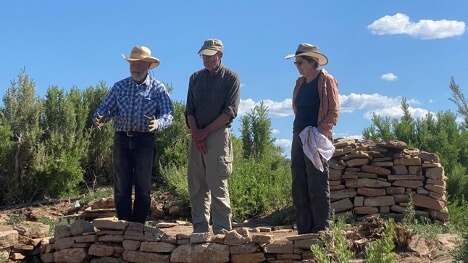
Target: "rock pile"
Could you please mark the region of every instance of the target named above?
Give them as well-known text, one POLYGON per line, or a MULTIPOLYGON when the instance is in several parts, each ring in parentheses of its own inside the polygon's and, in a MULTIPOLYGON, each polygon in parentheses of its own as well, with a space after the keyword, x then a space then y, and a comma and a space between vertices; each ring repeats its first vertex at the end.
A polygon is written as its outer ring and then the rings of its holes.
POLYGON ((412 200, 416 214, 437 219, 444 222, 448 220, 448 210, 446 204, 446 177, 437 155, 409 148, 404 142, 398 141, 381 142, 359 141, 352 139, 340 139, 334 142, 336 150, 330 162, 329 184, 330 184, 332 208, 336 214, 348 217, 354 216, 359 217, 378 213, 397 218, 402 216, 412 200))
POLYGON ((8 225, 0 225, 0 262, 20 261, 26 258, 30 258, 34 255, 39 255, 40 245, 42 241, 48 239, 50 226, 37 222, 26 221, 14 226, 8 225))
POLYGON ((123 221, 112 218, 99 218, 89 222, 81 219, 74 222, 69 226, 65 225, 56 226, 54 237, 50 239, 49 243, 43 242, 41 250, 41 258, 43 262, 184 262, 200 263, 211 262, 232 262, 236 263, 275 262, 292 262, 312 258, 311 245, 319 241, 319 236, 315 234, 297 235, 290 236, 285 240, 275 241, 271 228, 238 228, 221 235, 212 236, 208 233, 178 234, 174 237, 166 234, 158 228, 145 226, 141 224, 123 221))

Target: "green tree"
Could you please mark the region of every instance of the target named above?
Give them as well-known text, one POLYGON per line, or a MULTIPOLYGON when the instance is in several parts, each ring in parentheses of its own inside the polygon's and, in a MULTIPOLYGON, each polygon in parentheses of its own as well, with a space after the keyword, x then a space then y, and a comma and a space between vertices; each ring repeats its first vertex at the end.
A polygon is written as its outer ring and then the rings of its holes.
POLYGON ((41 180, 44 193, 51 196, 67 196, 78 192, 78 184, 82 182, 84 172, 82 168, 86 159, 87 152, 90 140, 89 131, 85 127, 88 108, 84 103, 82 93, 76 88, 72 88, 68 93, 56 86, 50 86, 47 91, 43 106, 44 112, 44 117, 41 124, 44 132, 42 142, 44 146, 44 153, 41 157, 43 166, 38 171, 41 177, 46 180, 41 180))
POLYGON ((363 138, 369 140, 381 140, 383 141, 392 140, 395 138, 393 134, 391 129, 392 127, 391 123, 391 119, 388 117, 382 117, 374 113, 371 119, 373 123, 370 127, 364 129, 362 133, 363 134, 363 138))
POLYGON ((401 108, 403 112, 402 116, 399 120, 395 119, 392 120, 392 125, 394 132, 395 137, 400 140, 404 141, 411 147, 418 143, 416 141, 415 126, 415 122, 409 111, 409 105, 407 102, 406 98, 403 98, 401 104, 401 108))
POLYGON ((3 98, 4 107, 2 111, 4 124, 11 130, 11 136, 14 141, 14 152, 9 157, 9 161, 13 163, 14 169, 12 173, 3 175, 6 179, 7 184, 1 186, 4 193, 4 202, 11 203, 16 203, 25 200, 36 198, 35 190, 38 179, 36 175, 36 168, 40 163, 36 154, 42 150, 39 141, 42 131, 39 125, 41 114, 42 101, 35 96, 35 83, 29 77, 24 69, 19 73, 17 81, 12 81, 3 98))
POLYGON ((94 128, 94 125, 92 121, 94 113, 97 109, 109 90, 104 81, 101 81, 98 85, 86 88, 83 92, 83 104, 87 105, 88 111, 84 116, 86 122, 85 126, 90 132, 90 140, 88 149, 87 158, 83 167, 85 171, 84 182, 85 180, 87 186, 94 190, 99 185, 111 183, 113 176, 113 167, 112 152, 113 136, 114 132, 112 126, 113 122, 109 122, 102 126, 100 130, 94 128))
POLYGON ((252 158, 258 161, 273 157, 275 158, 281 156, 281 149, 277 146, 274 145, 274 139, 271 135, 271 121, 268 117, 268 109, 262 101, 260 104, 255 106, 251 111, 241 118, 242 127, 241 129, 243 148, 243 157, 247 159, 252 158))
POLYGON ((373 124, 368 128, 364 129, 363 134, 364 139, 373 140, 390 140, 395 139, 407 142, 409 146, 422 150, 438 154, 441 164, 445 167, 445 172, 448 178, 447 187, 448 196, 450 201, 467 198, 468 189, 468 156, 467 143, 468 133, 466 126, 457 124, 457 116, 449 111, 436 113, 435 115, 430 113, 423 118, 414 119, 410 114, 408 110, 408 105, 405 99, 402 101, 403 117, 400 119, 391 119, 388 117, 383 118, 374 114, 373 119, 373 124))
POLYGON ((468 129, 468 103, 459 87, 455 82, 454 78, 452 77, 450 81, 450 85, 449 86, 452 91, 452 98, 449 99, 456 104, 458 108, 458 113, 460 113, 464 118, 464 124, 468 129))
POLYGON ((157 157, 156 155, 157 174, 161 174, 161 168, 174 167, 187 167, 188 150, 190 139, 190 132, 186 124, 185 117, 185 105, 183 102, 173 101, 174 109, 174 116, 172 124, 161 132, 157 134, 156 139, 157 157))

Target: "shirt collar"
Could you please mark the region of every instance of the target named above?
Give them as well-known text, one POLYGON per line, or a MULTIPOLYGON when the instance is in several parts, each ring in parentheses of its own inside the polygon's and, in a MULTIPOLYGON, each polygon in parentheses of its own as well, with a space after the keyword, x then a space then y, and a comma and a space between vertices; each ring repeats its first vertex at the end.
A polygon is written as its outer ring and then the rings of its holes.
POLYGON ((136 83, 130 76, 131 81, 138 87, 142 86, 143 85, 148 86, 146 87, 150 86, 151 81, 151 77, 150 77, 149 73, 148 73, 144 81, 140 84, 136 83))

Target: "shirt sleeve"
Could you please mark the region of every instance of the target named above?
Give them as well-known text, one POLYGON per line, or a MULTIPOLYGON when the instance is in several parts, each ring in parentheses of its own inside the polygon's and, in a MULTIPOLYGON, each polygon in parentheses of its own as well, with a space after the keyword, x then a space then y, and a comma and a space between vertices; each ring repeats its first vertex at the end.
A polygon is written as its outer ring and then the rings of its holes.
POLYGON ((159 100, 160 104, 159 115, 157 116, 157 120, 159 125, 158 130, 161 130, 166 128, 171 125, 173 119, 173 115, 174 111, 173 105, 167 90, 165 86, 161 85, 159 93, 159 100))
POLYGON ((105 118, 105 122, 106 122, 110 120, 117 115, 118 111, 117 103, 116 98, 116 91, 117 87, 114 85, 109 91, 96 111, 94 115, 98 114, 103 116, 108 112, 110 113, 109 114, 107 118, 105 118))
POLYGON ((240 104, 240 81, 238 76, 235 72, 231 77, 227 87, 228 91, 226 98, 225 105, 225 107, 223 111, 224 113, 228 114, 234 118, 237 116, 239 104, 240 104))
POLYGON ((187 126, 189 128, 187 116, 190 115, 195 116, 195 112, 193 98, 193 92, 192 94, 193 86, 193 81, 194 75, 192 75, 189 80, 189 85, 187 95, 186 105, 185 114, 185 118, 187 126))

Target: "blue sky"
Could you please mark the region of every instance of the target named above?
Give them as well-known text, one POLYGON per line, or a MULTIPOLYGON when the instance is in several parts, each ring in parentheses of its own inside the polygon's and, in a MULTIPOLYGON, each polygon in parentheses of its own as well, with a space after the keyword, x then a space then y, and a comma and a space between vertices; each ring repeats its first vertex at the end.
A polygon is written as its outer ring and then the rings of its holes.
MULTIPOLYGON (((121 54, 129 55, 131 48, 136 45, 147 45, 162 64, 152 72, 155 77, 173 86, 172 99, 185 102, 189 75, 202 68, 202 61, 196 53, 206 38, 220 38, 226 46, 222 63, 238 72, 241 80, 241 104, 239 114, 243 115, 262 100, 269 107, 274 137, 289 156, 293 119, 291 104, 291 94, 298 73, 291 60, 283 59, 287 54, 294 53, 299 43, 305 42, 317 45, 330 60, 326 68, 339 82, 341 116, 334 130, 336 137, 359 138, 363 129, 371 124, 370 118, 373 112, 386 116, 399 117, 401 97, 407 98, 414 116, 423 117, 427 112, 456 111, 456 106, 448 99, 452 96, 448 85, 452 76, 466 95, 468 88, 468 38, 466 33, 468 20, 468 1, 461 0, 447 1, 386 1, 370 0, 348 1, 278 1, 210 1, 120 1, 17 1, 2 2, 0 21, 0 92, 2 96, 23 67, 35 82, 38 95, 42 97, 49 86, 54 85, 67 90, 74 86, 83 89, 103 81, 109 86, 129 75, 128 63, 122 59, 121 54)), ((239 135, 240 117, 234 123, 234 132, 239 135)))

